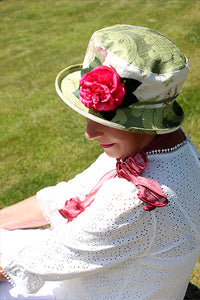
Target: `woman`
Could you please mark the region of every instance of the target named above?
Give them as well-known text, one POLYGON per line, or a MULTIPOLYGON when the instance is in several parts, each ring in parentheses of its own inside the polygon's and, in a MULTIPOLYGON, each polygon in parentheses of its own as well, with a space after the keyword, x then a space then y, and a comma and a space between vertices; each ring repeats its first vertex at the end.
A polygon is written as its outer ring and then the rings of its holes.
POLYGON ((149 29, 127 25, 116 25, 95 32, 90 40, 83 65, 71 66, 62 71, 56 79, 56 88, 59 95, 67 104, 86 118, 87 126, 85 134, 87 139, 98 141, 104 152, 89 168, 68 182, 62 182, 53 187, 49 187, 39 191, 37 195, 1 211, 1 241, 1 265, 5 275, 15 284, 12 294, 16 295, 46 295, 55 299, 146 299, 183 299, 186 291, 190 276, 200 253, 199 217, 200 203, 200 165, 197 150, 180 128, 183 121, 183 112, 180 106, 175 100, 185 80, 189 68, 187 59, 169 39, 159 33, 149 29), (9 231, 4 229, 30 228, 51 223, 51 229, 21 230, 9 231), (21 242, 13 247, 13 236, 21 242))

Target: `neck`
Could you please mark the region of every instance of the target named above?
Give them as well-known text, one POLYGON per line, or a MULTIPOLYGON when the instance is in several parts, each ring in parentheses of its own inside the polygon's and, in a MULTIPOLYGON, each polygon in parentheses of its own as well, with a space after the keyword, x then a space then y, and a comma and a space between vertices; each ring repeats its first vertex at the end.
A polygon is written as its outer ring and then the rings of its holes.
POLYGON ((156 135, 154 139, 144 148, 145 153, 146 152, 154 150, 158 150, 167 149, 171 148, 181 143, 186 140, 185 134, 184 134, 182 130, 179 129, 171 133, 159 135, 156 135))

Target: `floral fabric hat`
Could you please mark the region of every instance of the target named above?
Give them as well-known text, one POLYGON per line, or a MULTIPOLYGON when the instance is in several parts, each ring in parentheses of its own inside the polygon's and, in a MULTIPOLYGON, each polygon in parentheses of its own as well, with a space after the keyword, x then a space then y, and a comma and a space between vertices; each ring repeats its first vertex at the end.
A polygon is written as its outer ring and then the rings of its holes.
POLYGON ((175 99, 178 95, 181 88, 186 78, 189 67, 188 60, 172 41, 160 33, 150 29, 128 25, 115 25, 95 32, 92 36, 88 46, 83 64, 75 65, 66 68, 57 75, 56 82, 56 90, 61 99, 72 108, 84 116, 94 121, 116 129, 150 133, 151 134, 161 134, 174 131, 180 127, 184 118, 183 110, 175 99))

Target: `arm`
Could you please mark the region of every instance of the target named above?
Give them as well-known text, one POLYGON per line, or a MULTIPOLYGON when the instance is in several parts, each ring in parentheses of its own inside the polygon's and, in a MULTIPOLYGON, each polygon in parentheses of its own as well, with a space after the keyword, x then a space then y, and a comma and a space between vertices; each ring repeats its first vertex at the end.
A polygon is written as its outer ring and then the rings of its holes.
MULTIPOLYGON (((47 220, 44 217, 41 211, 39 204, 39 202, 36 196, 32 196, 32 197, 26 199, 18 203, 8 207, 6 207, 0 210, 0 228, 9 229, 28 228, 33 227, 37 227, 42 226, 47 224, 47 220)), ((0 267, 0 281, 7 281, 8 279, 4 276, 4 272, 1 266, 0 267)), ((0 259, 1 257, 1 252, 0 254, 0 259)))
POLYGON ((37 195, 31 197, 18 203, 0 210, 0 228, 9 229, 17 229, 38 227, 43 226, 48 224, 48 222, 45 218, 41 210, 39 202, 43 204, 43 208, 45 213, 49 218, 57 209, 63 206, 65 202, 68 198, 76 196, 78 192, 84 195, 96 184, 99 178, 109 170, 115 168, 115 160, 112 160, 104 155, 98 158, 95 163, 83 172, 78 175, 73 179, 67 182, 62 182, 53 187, 49 187, 42 190, 37 193, 37 195))
POLYGON ((43 226, 48 224, 47 220, 44 217, 40 208, 39 202, 36 196, 32 196, 32 197, 26 199, 20 202, 8 207, 3 208, 0 212, 0 228, 8 229, 12 229, 27 228, 43 226))
POLYGON ((127 258, 139 256, 149 250, 147 246, 152 244, 151 240, 154 236, 153 231, 155 226, 154 221, 150 222, 148 218, 152 218, 152 214, 146 214, 140 205, 140 201, 137 197, 137 189, 133 184, 123 179, 115 178, 105 183, 96 196, 95 203, 88 208, 74 220, 67 224, 64 218, 59 215, 59 219, 60 223, 58 228, 50 231, 41 240, 37 239, 33 239, 32 243, 17 251, 11 249, 8 253, 3 253, 2 258, 1 265, 7 275, 12 281, 17 283, 24 294, 34 294, 41 288, 46 281, 60 281, 85 276, 84 274, 91 274, 92 277, 98 276, 100 270, 127 260, 127 258), (144 247, 140 245, 142 237, 144 247), (124 190, 127 192, 124 197, 124 190), (142 231, 142 235, 138 234, 142 231))

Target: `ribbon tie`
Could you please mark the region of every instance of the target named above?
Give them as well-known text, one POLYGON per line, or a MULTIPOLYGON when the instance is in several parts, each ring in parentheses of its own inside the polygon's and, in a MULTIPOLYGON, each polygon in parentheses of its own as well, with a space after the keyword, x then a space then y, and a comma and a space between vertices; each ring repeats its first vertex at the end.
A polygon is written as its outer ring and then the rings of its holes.
POLYGON ((145 152, 141 152, 133 157, 129 157, 127 160, 123 161, 117 160, 117 166, 116 171, 118 176, 126 179, 134 184, 139 190, 137 194, 138 198, 146 204, 144 209, 148 211, 155 209, 157 207, 162 207, 167 205, 168 201, 166 196, 163 192, 160 185, 157 181, 143 177, 140 175, 147 166, 147 158, 145 152))
POLYGON ((106 181, 117 176, 125 179, 133 183, 138 189, 137 197, 141 200, 146 204, 144 208, 145 210, 150 211, 158 207, 162 207, 167 205, 168 201, 166 196, 163 192, 158 182, 154 180, 146 178, 141 176, 142 171, 147 167, 147 157, 145 152, 137 153, 134 157, 130 157, 125 160, 121 160, 117 159, 116 168, 115 170, 110 171, 104 175, 86 197, 82 202, 78 197, 76 197, 70 199, 65 202, 65 206, 59 210, 60 214, 69 221, 71 221, 75 218, 87 208, 94 200, 95 196, 97 192, 103 184, 106 181))

